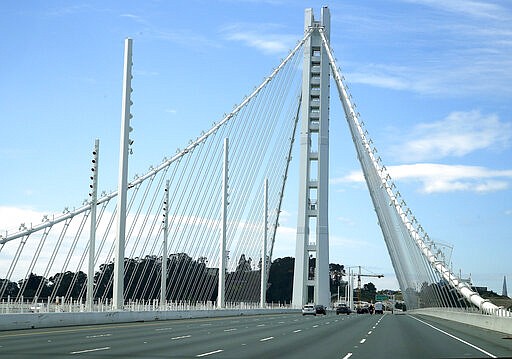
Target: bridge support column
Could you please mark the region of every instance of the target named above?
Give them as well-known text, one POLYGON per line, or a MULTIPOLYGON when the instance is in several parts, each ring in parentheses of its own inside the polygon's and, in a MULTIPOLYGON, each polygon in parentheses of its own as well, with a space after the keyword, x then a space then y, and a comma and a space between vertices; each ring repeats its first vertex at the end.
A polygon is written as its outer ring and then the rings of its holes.
POLYGON ((124 67, 123 90, 121 131, 120 142, 119 175, 118 181, 118 196, 117 213, 118 217, 117 224, 117 234, 115 252, 113 291, 113 309, 122 310, 124 305, 124 265, 125 243, 126 216, 127 198, 128 154, 130 142, 129 133, 131 131, 130 120, 132 116, 130 112, 131 103, 132 55, 132 39, 128 38, 125 41, 124 67))
POLYGON ((228 191, 227 193, 228 183, 228 138, 224 138, 223 177, 222 188, 221 229, 220 248, 219 271, 218 295, 217 304, 218 308, 225 308, 225 286, 226 264, 226 243, 227 221, 228 191))
POLYGON ((161 278, 160 306, 161 310, 165 310, 166 305, 167 279, 167 260, 168 256, 167 252, 168 244, 168 227, 169 221, 168 217, 169 211, 169 180, 167 180, 164 191, 165 192, 163 206, 163 244, 162 255, 161 278))
POLYGON ((93 311, 94 291, 94 272, 95 250, 96 227, 97 217, 96 219, 97 205, 97 198, 99 154, 99 139, 96 138, 93 153, 91 180, 92 180, 90 185, 91 191, 89 194, 91 203, 90 218, 90 227, 89 250, 87 282, 87 295, 86 299, 87 305, 87 311, 93 311))
POLYGON ((298 210, 294 280, 292 301, 294 307, 299 307, 308 302, 313 302, 324 305, 330 305, 329 266, 328 196, 329 136, 329 82, 330 70, 329 59, 325 49, 322 45, 322 40, 318 28, 322 27, 328 37, 330 32, 330 15, 328 7, 322 7, 320 22, 315 20, 312 9, 305 9, 305 31, 313 31, 304 46, 304 51, 301 118, 299 186, 299 201, 298 210))
POLYGON ((265 178, 264 185, 264 204, 263 237, 261 267, 261 278, 260 301, 260 306, 265 309, 266 305, 266 301, 267 279, 267 243, 268 221, 268 180, 269 179, 265 178))

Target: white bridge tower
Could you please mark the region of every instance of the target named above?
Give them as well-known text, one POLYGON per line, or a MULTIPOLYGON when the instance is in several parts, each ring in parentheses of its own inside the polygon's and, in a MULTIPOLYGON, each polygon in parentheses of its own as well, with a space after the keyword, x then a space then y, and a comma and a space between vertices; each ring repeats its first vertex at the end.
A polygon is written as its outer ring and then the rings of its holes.
POLYGON ((330 33, 330 13, 328 7, 322 7, 320 21, 314 19, 313 9, 305 9, 305 31, 313 31, 304 46, 303 78, 302 91, 300 149, 299 199, 298 208, 295 263, 294 272, 293 295, 292 299, 294 307, 299 307, 308 302, 325 305, 330 305, 329 268, 328 194, 329 158, 329 95, 330 68, 328 55, 322 43, 322 39, 318 29, 322 28, 328 40, 330 33))

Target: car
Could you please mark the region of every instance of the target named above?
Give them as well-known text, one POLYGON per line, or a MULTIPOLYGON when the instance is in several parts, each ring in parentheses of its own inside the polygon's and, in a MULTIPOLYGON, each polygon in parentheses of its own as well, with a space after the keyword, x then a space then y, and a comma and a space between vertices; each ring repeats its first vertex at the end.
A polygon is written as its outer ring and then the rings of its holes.
POLYGON ((316 310, 315 305, 311 304, 307 304, 302 307, 302 314, 303 316, 308 315, 312 315, 316 316, 316 310))
POLYGON ((357 308, 357 314, 366 314, 370 313, 369 308, 368 306, 362 306, 357 308))
POLYGON ((349 315, 352 312, 350 308, 345 304, 341 304, 336 307, 336 313, 337 315, 341 314, 345 314, 349 315))
POLYGON ((322 305, 316 305, 315 308, 316 314, 321 314, 326 315, 326 307, 322 305))

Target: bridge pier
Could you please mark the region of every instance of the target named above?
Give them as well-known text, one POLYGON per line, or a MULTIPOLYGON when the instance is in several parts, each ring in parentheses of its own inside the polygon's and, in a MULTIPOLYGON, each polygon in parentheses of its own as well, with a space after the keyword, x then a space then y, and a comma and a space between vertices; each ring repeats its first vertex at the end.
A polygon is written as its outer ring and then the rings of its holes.
POLYGON ((330 65, 318 28, 322 27, 327 35, 330 33, 330 13, 328 7, 323 7, 321 11, 321 19, 316 22, 312 9, 305 9, 305 32, 312 32, 304 46, 301 118, 299 188, 299 196, 293 292, 292 300, 294 307, 298 308, 308 302, 325 305, 330 305, 329 267, 328 193, 329 139, 329 83, 330 65))

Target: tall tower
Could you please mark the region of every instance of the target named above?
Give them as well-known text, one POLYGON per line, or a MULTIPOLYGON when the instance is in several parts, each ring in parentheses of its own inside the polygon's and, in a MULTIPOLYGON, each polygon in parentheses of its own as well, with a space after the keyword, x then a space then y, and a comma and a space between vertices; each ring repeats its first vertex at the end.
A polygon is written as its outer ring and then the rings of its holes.
POLYGON ((299 194, 293 292, 293 307, 299 307, 308 302, 326 305, 330 305, 329 266, 328 198, 329 134, 329 83, 330 73, 329 60, 318 30, 319 26, 323 28, 328 40, 330 33, 330 13, 328 7, 322 7, 320 20, 315 20, 312 9, 305 9, 305 31, 313 30, 312 34, 305 43, 304 49, 301 116, 299 194))
POLYGON ((507 287, 506 280, 506 276, 504 276, 503 283, 502 296, 504 296, 508 297, 507 287))

